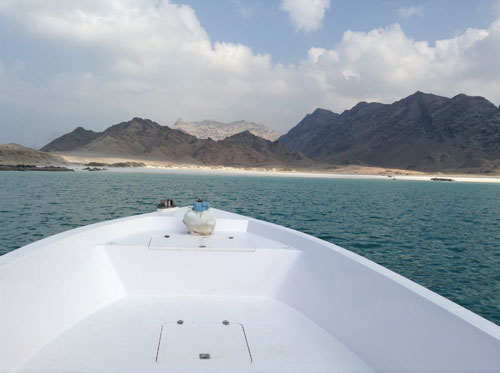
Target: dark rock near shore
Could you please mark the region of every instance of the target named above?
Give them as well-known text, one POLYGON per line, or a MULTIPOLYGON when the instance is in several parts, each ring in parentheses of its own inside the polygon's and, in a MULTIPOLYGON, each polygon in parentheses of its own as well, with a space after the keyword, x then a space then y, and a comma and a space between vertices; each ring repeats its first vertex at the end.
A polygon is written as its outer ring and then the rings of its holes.
POLYGON ((90 171, 90 172, 99 171, 103 171, 107 170, 106 168, 90 167, 87 167, 83 168, 83 170, 90 171))
POLYGON ((122 168, 135 167, 145 167, 145 164, 142 162, 119 162, 117 163, 113 163, 108 166, 113 167, 122 168))
POLYGON ((90 162, 86 164, 86 166, 93 167, 101 167, 108 166, 110 165, 106 163, 96 162, 90 162))
POLYGON ((429 180, 434 181, 440 181, 451 182, 455 180, 448 178, 432 178, 429 180))
POLYGON ((128 162, 120 162, 114 163, 108 164, 110 163, 94 162, 90 162, 86 164, 87 168, 92 167, 115 167, 119 168, 138 167, 145 167, 146 165, 142 162, 134 162, 130 161, 128 162))
POLYGON ((45 166, 27 165, 21 164, 19 165, 0 165, 0 171, 58 171, 56 172, 63 171, 74 171, 73 169, 65 168, 67 167, 49 166, 45 166))

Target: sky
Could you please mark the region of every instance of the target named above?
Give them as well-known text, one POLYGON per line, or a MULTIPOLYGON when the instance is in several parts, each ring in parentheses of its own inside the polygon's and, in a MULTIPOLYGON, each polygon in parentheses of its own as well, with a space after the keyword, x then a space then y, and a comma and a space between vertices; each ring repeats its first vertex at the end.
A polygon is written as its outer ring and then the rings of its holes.
POLYGON ((12 142, 33 147, 39 147, 78 126, 101 131, 109 126, 139 116, 171 127, 179 116, 188 121, 199 121, 207 118, 225 122, 244 120, 262 123, 284 134, 306 115, 319 107, 341 113, 361 101, 393 102, 419 90, 449 97, 461 93, 484 96, 498 106, 500 101, 500 0, 236 0, 0 0, 0 143, 12 142))

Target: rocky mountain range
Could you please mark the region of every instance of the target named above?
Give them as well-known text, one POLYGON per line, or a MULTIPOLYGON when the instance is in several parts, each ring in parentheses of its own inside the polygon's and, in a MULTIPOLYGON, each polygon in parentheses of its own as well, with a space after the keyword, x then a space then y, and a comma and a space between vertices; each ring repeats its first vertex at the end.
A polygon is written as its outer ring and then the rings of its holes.
POLYGON ((106 156, 216 165, 247 166, 279 165, 298 168, 325 167, 336 165, 356 165, 424 171, 500 173, 500 109, 484 98, 461 94, 451 98, 418 92, 392 104, 360 102, 352 108, 339 114, 323 109, 317 109, 276 141, 269 141, 246 130, 226 137, 226 127, 237 128, 237 123, 246 126, 248 122, 223 123, 211 121, 188 123, 178 119, 174 129, 160 125, 148 119, 134 118, 130 121, 117 124, 101 132, 90 131, 80 127, 44 146, 41 151, 79 155, 106 156), (205 139, 188 134, 188 130, 198 130, 204 133, 198 136, 206 136, 211 128, 218 129, 205 139))
POLYGON ((355 164, 427 171, 500 172, 500 109, 484 98, 461 94, 451 98, 417 92, 408 97, 390 104, 360 102, 351 109, 339 114, 319 108, 307 116, 286 134, 279 138, 279 142, 291 149, 302 153, 316 161, 334 164, 355 164))
POLYGON ((198 122, 187 122, 180 118, 174 123, 173 129, 177 129, 202 139, 212 138, 214 140, 222 140, 228 137, 242 132, 247 131, 255 135, 268 140, 274 141, 280 137, 280 134, 268 128, 262 124, 244 121, 243 120, 234 122, 226 123, 214 121, 209 119, 198 122))
POLYGON ((94 132, 78 127, 73 131, 54 140, 45 146, 41 150, 49 152, 60 152, 66 154, 98 156, 106 156, 170 161, 187 163, 234 166, 261 166, 274 165, 300 167, 307 167, 313 164, 311 160, 299 153, 290 150, 277 141, 272 142, 245 131, 218 141, 210 139, 201 139, 178 130, 163 126, 148 119, 134 118, 132 120, 114 125, 101 132, 94 132))

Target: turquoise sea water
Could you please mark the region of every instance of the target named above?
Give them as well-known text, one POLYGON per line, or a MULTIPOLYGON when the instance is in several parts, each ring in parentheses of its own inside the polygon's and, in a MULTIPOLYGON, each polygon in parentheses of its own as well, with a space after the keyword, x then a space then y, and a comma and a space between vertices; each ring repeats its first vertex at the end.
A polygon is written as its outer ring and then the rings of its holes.
POLYGON ((153 211, 161 198, 172 196, 178 205, 190 204, 197 197, 203 198, 215 207, 250 216, 293 228, 342 246, 395 271, 500 325, 500 184, 422 182, 382 180, 323 179, 241 176, 119 172, 69 173, 35 172, 0 172, 0 255, 47 236, 76 227, 115 218, 153 211))

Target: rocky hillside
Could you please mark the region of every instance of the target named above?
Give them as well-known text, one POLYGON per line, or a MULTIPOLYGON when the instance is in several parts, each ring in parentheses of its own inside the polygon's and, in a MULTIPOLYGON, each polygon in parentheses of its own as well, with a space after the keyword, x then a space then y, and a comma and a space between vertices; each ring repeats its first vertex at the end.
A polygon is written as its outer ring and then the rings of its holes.
POLYGON ((41 148, 40 150, 48 152, 51 151, 58 151, 62 152, 86 145, 91 141, 99 136, 99 133, 90 130, 86 130, 82 127, 77 127, 75 130, 58 138, 41 148))
POLYGON ((276 164, 286 166, 309 166, 313 163, 300 153, 290 150, 277 141, 273 142, 254 135, 249 131, 245 131, 216 142, 207 139, 205 143, 196 153, 197 157, 203 160, 204 163, 233 165, 241 165, 252 164, 257 165, 276 164))
POLYGON ((309 166, 314 163, 302 154, 290 150, 280 143, 267 140, 254 135, 248 131, 234 135, 219 141, 215 141, 211 139, 201 139, 178 130, 167 127, 147 119, 134 118, 130 121, 121 123, 110 127, 104 131, 87 136, 84 141, 76 143, 73 135, 78 129, 51 142, 41 149, 64 149, 63 154, 69 154, 134 158, 146 160, 160 160, 189 163, 234 166, 260 166, 269 165, 301 167, 309 166))
POLYGON ((351 109, 338 114, 321 108, 308 115, 285 135, 278 140, 291 149, 300 152, 317 161, 335 164, 358 164, 428 171, 451 171, 500 172, 500 109, 484 98, 467 96, 463 94, 449 98, 418 92, 392 104, 371 103, 361 102, 351 109))
POLYGON ((274 142, 280 135, 280 134, 268 128, 262 124, 254 123, 255 122, 240 121, 225 123, 215 121, 207 119, 200 122, 187 122, 180 118, 179 118, 172 128, 177 129, 202 139, 212 138, 214 140, 222 140, 230 136, 246 131, 260 137, 274 142))
POLYGON ((60 156, 39 151, 16 144, 0 144, 0 164, 5 165, 17 165, 21 164, 28 165, 55 165, 64 163, 64 160, 60 156))

